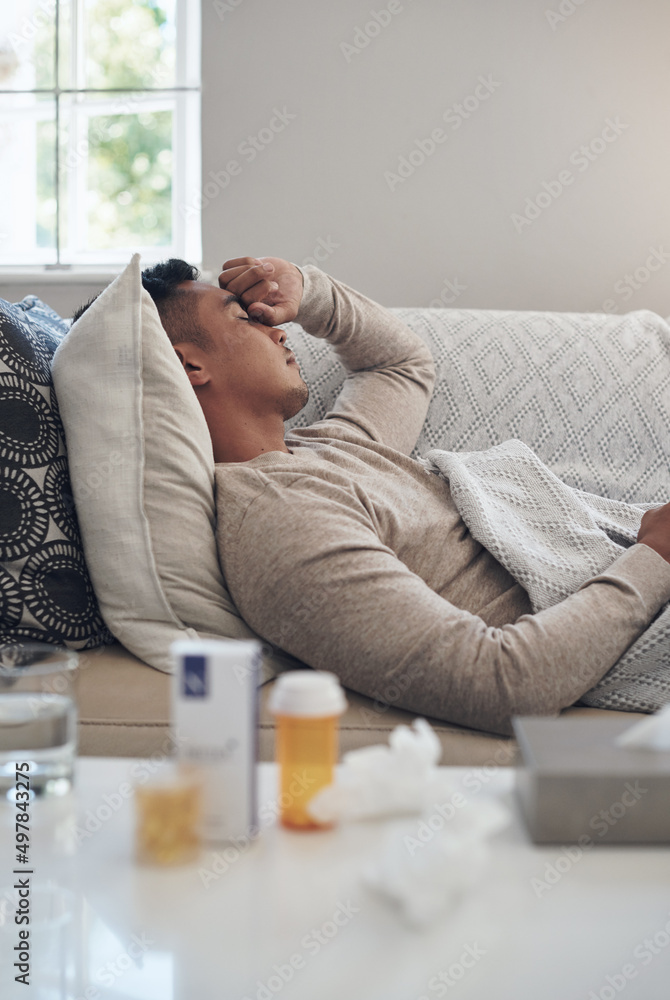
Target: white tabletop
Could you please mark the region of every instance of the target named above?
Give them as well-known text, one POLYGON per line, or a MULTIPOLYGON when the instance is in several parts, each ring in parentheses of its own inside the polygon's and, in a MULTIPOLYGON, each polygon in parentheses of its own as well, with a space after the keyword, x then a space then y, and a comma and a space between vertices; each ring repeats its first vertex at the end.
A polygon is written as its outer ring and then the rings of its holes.
MULTIPOLYGON (((174 870, 139 867, 133 860, 134 809, 127 785, 148 763, 132 759, 79 759, 76 795, 32 805, 31 851, 33 888, 53 881, 73 891, 74 917, 72 937, 77 973, 75 997, 150 1000, 296 1000, 432 1000, 440 996, 494 1000, 611 1000, 622 992, 626 1000, 667 1000, 670 995, 670 850, 662 848, 594 847, 575 860, 558 847, 538 848, 530 843, 513 804, 513 769, 449 769, 471 802, 492 795, 511 804, 513 823, 493 839, 486 875, 449 911, 423 929, 411 928, 392 905, 363 884, 360 873, 377 855, 389 821, 351 824, 320 833, 291 833, 270 822, 247 851, 205 846, 197 862, 174 870)), ((14 808, 4 802, 0 807, 0 852, 3 886, 11 886, 14 875, 14 808)), ((276 797, 275 765, 260 764, 259 802, 267 807, 276 797)), ((0 901, 0 943, 5 950, 16 934, 0 901)), ((402 820, 408 833, 416 832, 417 820, 402 820)), ((34 996, 20 987, 15 996, 34 996)))

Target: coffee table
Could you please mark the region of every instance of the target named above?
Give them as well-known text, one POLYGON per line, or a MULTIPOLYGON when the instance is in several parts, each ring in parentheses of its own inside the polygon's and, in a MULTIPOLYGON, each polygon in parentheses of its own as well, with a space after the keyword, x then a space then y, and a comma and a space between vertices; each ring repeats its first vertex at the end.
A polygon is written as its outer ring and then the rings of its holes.
MULTIPOLYGON (((204 847, 198 861, 175 870, 140 867, 133 862, 133 808, 129 784, 156 765, 150 760, 83 758, 78 760, 76 793, 63 799, 34 803, 31 835, 32 887, 56 883, 70 890, 71 923, 58 944, 70 965, 70 997, 145 1000, 322 1000, 417 1000, 451 996, 492 1000, 609 1000, 623 992, 627 1000, 666 1000, 670 994, 670 850, 663 848, 616 848, 599 845, 578 855, 574 849, 531 845, 512 799, 514 772, 511 768, 448 768, 469 802, 493 796, 511 805, 511 825, 492 839, 490 861, 483 877, 450 911, 424 928, 409 927, 397 909, 362 883, 361 872, 378 854, 390 821, 357 823, 318 833, 291 833, 274 823, 277 773, 274 764, 259 764, 259 798, 265 819, 263 832, 252 845, 204 847)), ((3 885, 12 885, 14 861, 13 807, 0 805, 0 852, 3 885)), ((15 935, 6 904, 0 901, 0 941, 4 950, 15 935)), ((32 996, 23 986, 13 993, 0 985, 0 996, 32 996)), ((416 831, 417 820, 400 821, 410 834, 416 831)))

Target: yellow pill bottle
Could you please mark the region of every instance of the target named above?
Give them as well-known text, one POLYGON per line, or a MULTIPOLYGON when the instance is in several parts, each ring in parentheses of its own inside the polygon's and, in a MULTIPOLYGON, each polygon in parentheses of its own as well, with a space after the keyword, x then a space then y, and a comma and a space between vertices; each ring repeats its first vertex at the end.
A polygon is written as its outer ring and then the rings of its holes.
POLYGON ((318 823, 307 811, 308 802, 320 789, 332 783, 338 756, 339 718, 348 705, 337 676, 329 672, 304 669, 281 674, 275 683, 269 703, 270 711, 276 716, 276 758, 280 771, 280 823, 287 828, 303 830, 317 830, 333 824, 318 823))

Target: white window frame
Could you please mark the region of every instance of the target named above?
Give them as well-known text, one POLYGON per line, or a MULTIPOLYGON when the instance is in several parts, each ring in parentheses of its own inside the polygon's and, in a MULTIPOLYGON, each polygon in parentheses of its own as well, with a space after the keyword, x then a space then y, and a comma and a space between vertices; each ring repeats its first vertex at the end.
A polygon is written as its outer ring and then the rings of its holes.
MULTIPOLYGON (((72 17, 70 87, 62 90, 57 86, 51 91, 58 103, 60 115, 69 114, 73 126, 68 131, 69 148, 61 151, 61 158, 77 163, 77 168, 68 170, 57 196, 67 200, 69 233, 75 237, 55 251, 50 248, 37 248, 33 260, 17 265, 0 264, 0 278, 17 282, 48 278, 54 280, 80 280, 118 273, 134 252, 141 252, 143 265, 171 256, 179 256, 199 265, 202 255, 200 213, 186 210, 188 199, 201 185, 200 94, 200 59, 201 23, 200 0, 176 0, 176 60, 174 84, 150 89, 130 89, 122 91, 94 92, 83 86, 85 52, 82 38, 78 37, 77 26, 82 23, 85 0, 71 0, 77 16, 72 17), (75 238, 86 231, 87 121, 95 115, 120 114, 137 102, 141 106, 128 112, 171 110, 173 115, 172 154, 172 243, 168 246, 135 245, 99 251, 82 251, 75 248, 82 244, 75 238)), ((45 103, 46 107, 21 108, 18 100, 16 115, 25 118, 51 118, 53 105, 45 103)), ((11 97, 12 91, 3 91, 4 99, 11 97)), ((25 174, 35 177, 34 169, 29 168, 25 174)), ((28 154, 36 161, 35 150, 28 154)))

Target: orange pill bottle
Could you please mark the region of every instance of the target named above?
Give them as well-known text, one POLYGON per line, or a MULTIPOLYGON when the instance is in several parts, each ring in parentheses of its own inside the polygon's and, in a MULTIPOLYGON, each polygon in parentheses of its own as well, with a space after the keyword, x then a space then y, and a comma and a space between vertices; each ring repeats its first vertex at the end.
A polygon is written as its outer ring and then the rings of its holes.
POLYGON ((280 820, 283 826, 293 829, 308 830, 322 829, 329 824, 318 823, 307 811, 308 802, 320 789, 332 783, 338 755, 339 718, 347 706, 345 695, 337 677, 330 672, 305 669, 281 674, 275 683, 268 708, 276 716, 276 758, 280 771, 280 820))

